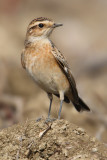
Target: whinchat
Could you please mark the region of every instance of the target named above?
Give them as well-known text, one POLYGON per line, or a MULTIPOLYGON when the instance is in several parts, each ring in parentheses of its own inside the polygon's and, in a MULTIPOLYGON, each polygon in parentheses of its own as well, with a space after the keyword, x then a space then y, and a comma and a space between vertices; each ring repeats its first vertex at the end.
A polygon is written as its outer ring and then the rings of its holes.
POLYGON ((53 42, 49 39, 50 35, 55 28, 63 25, 61 24, 57 24, 52 20, 48 18, 41 17, 30 21, 32 22, 28 25, 27 32, 25 42, 25 48, 22 53, 21 56, 21 62, 23 67, 31 76, 34 80, 42 89, 46 91, 50 100, 49 110, 48 115, 48 119, 50 116, 50 114, 53 96, 54 95, 60 98, 60 107, 58 115, 58 119, 60 119, 62 106, 64 100, 67 103, 73 102, 72 103, 78 112, 83 111, 83 110, 90 111, 89 107, 87 106, 79 96, 77 90, 75 81, 72 75, 68 64, 65 58, 61 52, 56 48, 53 42))

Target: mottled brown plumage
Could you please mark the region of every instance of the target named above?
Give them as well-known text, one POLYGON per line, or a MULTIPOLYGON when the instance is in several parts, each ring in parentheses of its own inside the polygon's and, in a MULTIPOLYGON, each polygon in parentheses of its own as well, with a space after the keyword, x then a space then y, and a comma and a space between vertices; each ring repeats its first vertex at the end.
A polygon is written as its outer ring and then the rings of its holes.
POLYGON ((61 52, 56 48, 54 44, 50 41, 49 36, 55 27, 61 26, 61 24, 56 24, 51 19, 41 17, 34 20, 29 24, 26 36, 25 44, 25 48, 22 53, 21 58, 22 65, 32 77, 35 81, 42 89, 46 91, 50 100, 50 104, 48 117, 49 119, 52 100, 52 94, 56 95, 56 96, 60 97, 61 102, 60 107, 58 118, 60 118, 61 111, 63 100, 68 103, 71 101, 74 105, 77 110, 80 111, 85 110, 89 111, 90 110, 86 104, 82 101, 78 95, 78 94, 75 81, 72 75, 68 64, 67 61, 61 52))

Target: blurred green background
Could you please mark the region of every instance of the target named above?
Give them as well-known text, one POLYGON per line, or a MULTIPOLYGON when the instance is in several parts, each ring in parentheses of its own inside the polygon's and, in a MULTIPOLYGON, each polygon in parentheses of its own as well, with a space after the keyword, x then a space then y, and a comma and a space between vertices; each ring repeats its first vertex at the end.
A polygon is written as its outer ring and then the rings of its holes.
MULTIPOLYGON (((56 29, 51 37, 51 38, 59 49, 66 57, 70 65, 72 71, 77 83, 77 87, 80 95, 92 110, 92 113, 78 113, 71 104, 63 104, 62 117, 63 118, 82 127, 83 127, 87 130, 88 134, 95 136, 100 140, 107 143, 107 73, 107 1, 105 0, 45 0, 1 0, 0 3, 0 129, 4 128, 29 118, 33 118, 37 119, 38 117, 45 116, 46 117, 48 113, 49 101, 45 92, 35 85, 34 81, 28 76, 22 67, 20 60, 21 52, 24 47, 24 41, 27 27, 30 21, 35 18, 40 17, 47 17, 52 19, 56 22, 63 23, 63 27, 56 29)), ((56 118, 58 113, 59 107, 59 100, 55 96, 52 107, 52 116, 56 118)))

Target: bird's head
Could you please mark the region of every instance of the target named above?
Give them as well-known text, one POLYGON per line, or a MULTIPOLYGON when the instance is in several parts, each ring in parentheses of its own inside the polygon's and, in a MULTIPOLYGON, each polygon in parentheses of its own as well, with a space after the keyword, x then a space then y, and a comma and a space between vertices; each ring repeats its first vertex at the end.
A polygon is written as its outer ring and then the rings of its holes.
POLYGON ((49 36, 56 27, 62 26, 62 24, 58 24, 56 23, 52 20, 48 18, 41 17, 36 19, 35 19, 31 21, 31 22, 28 26, 27 33, 27 37, 36 37, 34 38, 38 37, 37 38, 43 37, 44 38, 49 37, 49 36))

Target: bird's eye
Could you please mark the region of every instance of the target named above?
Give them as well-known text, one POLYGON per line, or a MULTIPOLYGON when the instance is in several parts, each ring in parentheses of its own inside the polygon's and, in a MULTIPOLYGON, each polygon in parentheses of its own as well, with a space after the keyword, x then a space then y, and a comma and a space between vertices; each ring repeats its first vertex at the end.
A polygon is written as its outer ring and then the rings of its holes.
POLYGON ((44 24, 40 23, 38 26, 41 28, 43 28, 44 24))

